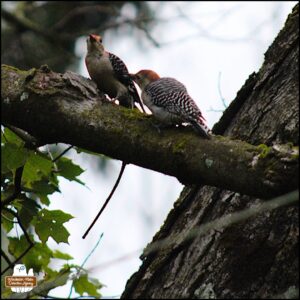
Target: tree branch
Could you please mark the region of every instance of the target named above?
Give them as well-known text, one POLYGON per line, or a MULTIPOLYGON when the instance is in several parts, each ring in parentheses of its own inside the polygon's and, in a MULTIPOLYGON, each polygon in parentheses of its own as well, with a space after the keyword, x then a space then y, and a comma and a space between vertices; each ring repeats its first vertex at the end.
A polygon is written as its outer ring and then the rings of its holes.
POLYGON ((57 34, 55 40, 55 36, 54 32, 50 31, 49 32, 49 28, 46 30, 40 27, 39 25, 28 19, 23 15, 22 15, 15 13, 10 12, 4 9, 1 9, 1 17, 3 17, 6 21, 14 24, 20 28, 24 30, 29 30, 51 41, 52 42, 56 42, 57 44, 57 34))
POLYGON ((263 198, 268 198, 294 190, 298 185, 298 148, 288 145, 276 145, 270 148, 265 145, 254 146, 242 141, 216 136, 211 140, 205 140, 195 134, 191 128, 176 128, 164 130, 159 134, 151 124, 152 117, 146 116, 135 110, 130 110, 105 101, 105 97, 97 94, 96 87, 92 81, 70 72, 63 74, 55 73, 46 68, 37 70, 21 71, 15 68, 2 65, 2 92, 1 96, 2 108, 2 119, 5 123, 22 129, 28 132, 44 143, 64 143, 73 145, 120 160, 176 177, 180 181, 185 184, 201 183, 263 198))

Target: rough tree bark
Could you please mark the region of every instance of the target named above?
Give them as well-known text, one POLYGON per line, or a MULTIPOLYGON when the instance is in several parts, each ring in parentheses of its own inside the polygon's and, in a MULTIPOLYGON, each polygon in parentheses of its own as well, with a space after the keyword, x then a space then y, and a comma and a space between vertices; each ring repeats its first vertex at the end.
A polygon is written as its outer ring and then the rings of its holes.
POLYGON ((256 147, 242 141, 216 136, 210 140, 201 138, 189 128, 176 128, 169 130, 165 130, 160 135, 151 124, 152 118, 133 110, 126 109, 108 102, 103 95, 99 97, 92 81, 71 72, 63 74, 55 73, 44 67, 38 70, 21 71, 15 68, 2 65, 2 119, 5 124, 26 130, 44 144, 63 142, 67 143, 131 163, 177 177, 183 183, 202 183, 219 187, 249 195, 267 198, 293 190, 297 187, 298 154, 298 148, 290 144, 279 144, 272 147, 262 144, 256 147))
MULTIPOLYGON (((121 298, 153 298, 157 299, 176 298, 269 298, 280 295, 284 297, 296 297, 298 286, 298 208, 294 206, 286 206, 264 213, 245 221, 217 231, 213 230, 186 243, 179 244, 175 247, 167 247, 154 253, 148 253, 146 248, 141 267, 129 280, 121 298)), ((297 5, 289 17, 283 29, 265 54, 265 61, 259 72, 251 75, 219 122, 214 128, 214 133, 241 139, 255 145, 262 143, 269 145, 273 143, 290 143, 298 144, 299 128, 298 83, 299 27, 299 6, 297 5)), ((208 186, 186 186, 160 231, 156 234, 148 248, 154 243, 166 237, 171 239, 185 234, 197 226, 219 218, 224 215, 245 209, 263 200, 208 186)))
MULTIPOLYGON (((60 74, 52 72, 45 67, 38 70, 22 71, 6 66, 2 66, 2 119, 4 124, 16 126, 29 132, 42 143, 64 142, 158 171, 175 176, 183 181, 214 185, 231 191, 205 186, 187 186, 154 241, 167 237, 171 238, 188 232, 199 225, 218 218, 223 215, 246 208, 263 201, 244 195, 248 194, 266 198, 297 188, 298 177, 297 166, 298 160, 293 146, 298 144, 298 6, 290 16, 285 26, 266 54, 266 61, 257 75, 253 73, 214 129, 214 134, 221 134, 229 137, 217 137, 209 141, 202 140, 189 129, 165 130, 161 136, 152 128, 150 119, 137 112, 107 103, 97 93, 91 82, 72 73, 60 74), (278 178, 280 184, 272 187, 278 178)), ((154 253, 145 252, 143 265, 128 283, 122 298, 156 298, 253 297, 266 298, 286 291, 297 284, 297 211, 295 206, 260 214, 257 218, 217 231, 212 231, 203 236, 154 253)))

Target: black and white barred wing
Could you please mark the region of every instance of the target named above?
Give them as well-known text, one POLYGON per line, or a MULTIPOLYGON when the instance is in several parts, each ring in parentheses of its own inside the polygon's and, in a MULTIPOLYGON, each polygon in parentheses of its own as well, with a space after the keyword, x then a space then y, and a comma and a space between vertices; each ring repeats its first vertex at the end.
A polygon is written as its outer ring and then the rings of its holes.
POLYGON ((117 56, 111 53, 109 53, 109 59, 112 65, 114 72, 115 75, 121 83, 123 83, 128 89, 135 102, 139 103, 142 107, 143 108, 141 101, 136 88, 133 81, 129 76, 129 72, 124 62, 117 56))
POLYGON ((182 92, 170 92, 169 96, 170 102, 166 108, 169 112, 178 114, 182 120, 192 124, 195 130, 207 138, 210 138, 211 135, 210 130, 206 124, 206 121, 202 114, 200 110, 192 98, 185 92, 181 91, 182 92))
POLYGON ((145 90, 150 95, 152 100, 155 105, 164 109, 165 111, 178 117, 184 122, 188 122, 192 124, 195 128, 195 129, 203 134, 208 138, 210 129, 205 125, 205 119, 193 99, 189 95, 184 85, 178 81, 172 78, 162 78, 148 85, 145 90))
POLYGON ((162 78, 151 83, 144 90, 150 95, 154 105, 161 107, 167 110, 168 112, 179 115, 187 121, 191 118, 196 119, 200 117, 204 120, 204 119, 199 109, 193 100, 188 94, 185 86, 181 83, 175 79, 166 77, 167 78, 162 78))
POLYGON ((168 94, 171 92, 183 92, 187 93, 187 90, 185 86, 180 82, 173 78, 168 77, 164 77, 157 80, 149 84, 146 88, 147 91, 152 94, 168 94))

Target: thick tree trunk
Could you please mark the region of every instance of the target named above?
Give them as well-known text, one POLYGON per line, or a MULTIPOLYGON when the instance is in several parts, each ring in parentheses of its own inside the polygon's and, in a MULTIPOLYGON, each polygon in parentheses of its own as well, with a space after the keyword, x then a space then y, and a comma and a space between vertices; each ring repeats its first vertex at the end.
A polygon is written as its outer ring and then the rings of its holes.
MULTIPOLYGON (((298 210, 297 206, 285 206, 266 212, 218 231, 212 230, 187 242, 167 247, 151 253, 146 249, 140 269, 129 280, 121 298, 154 298, 158 299, 173 298, 269 298, 278 296, 285 297, 297 297, 298 283, 298 210)), ((259 72, 251 75, 230 106, 224 113, 220 121, 214 128, 214 133, 238 138, 253 144, 291 143, 298 144, 299 125, 298 54, 299 56, 298 36, 299 6, 297 5, 289 17, 283 29, 265 54, 265 61, 259 72)), ((231 213, 245 209, 262 202, 263 200, 208 186, 184 187, 182 194, 175 204, 164 225, 153 239, 152 244, 167 237, 171 240, 185 235, 196 227, 231 213)))

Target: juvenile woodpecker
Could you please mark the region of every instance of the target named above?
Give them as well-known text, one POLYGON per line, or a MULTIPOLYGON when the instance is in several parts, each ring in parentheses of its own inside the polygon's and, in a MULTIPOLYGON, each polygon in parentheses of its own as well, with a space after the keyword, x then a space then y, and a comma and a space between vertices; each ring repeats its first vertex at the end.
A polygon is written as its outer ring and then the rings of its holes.
POLYGON ((167 125, 187 123, 190 123, 196 131, 206 138, 211 138, 210 129, 206 126, 204 117, 194 101, 189 95, 185 86, 180 82, 173 78, 166 77, 160 78, 158 74, 151 70, 142 70, 135 74, 130 74, 131 78, 138 84, 142 92, 141 97, 145 104, 159 121, 167 125))
POLYGON ((87 40, 87 54, 85 58, 86 67, 92 80, 96 83, 98 88, 112 99, 115 98, 119 100, 120 105, 131 108, 133 108, 135 103, 139 103, 143 111, 145 112, 144 108, 135 86, 130 76, 127 68, 124 62, 117 56, 105 50, 103 45, 101 36, 93 34, 90 34, 87 40))

